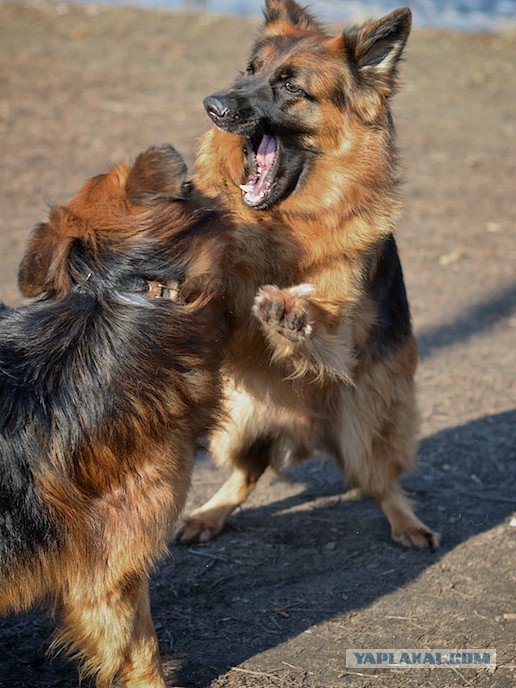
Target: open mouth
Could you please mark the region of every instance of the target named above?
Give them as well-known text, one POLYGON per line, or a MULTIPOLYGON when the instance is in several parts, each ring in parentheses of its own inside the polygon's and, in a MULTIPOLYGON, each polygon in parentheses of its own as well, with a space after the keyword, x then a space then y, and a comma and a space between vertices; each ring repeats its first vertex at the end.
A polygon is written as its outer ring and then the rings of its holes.
POLYGON ((240 186, 244 203, 250 207, 258 209, 267 205, 276 185, 276 174, 279 164, 279 152, 277 140, 272 135, 265 134, 256 142, 254 137, 247 142, 249 153, 249 174, 245 183, 240 186))

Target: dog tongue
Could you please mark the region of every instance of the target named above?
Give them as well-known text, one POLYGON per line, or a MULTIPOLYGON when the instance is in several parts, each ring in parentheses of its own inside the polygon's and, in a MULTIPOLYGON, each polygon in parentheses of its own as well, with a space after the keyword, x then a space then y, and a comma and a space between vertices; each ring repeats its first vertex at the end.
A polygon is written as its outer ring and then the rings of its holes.
POLYGON ((260 143, 255 159, 255 167, 251 172, 250 176, 245 185, 240 185, 246 202, 250 205, 259 205, 268 194, 271 188, 271 183, 268 179, 268 174, 272 169, 276 157, 277 147, 275 138, 265 134, 260 143))
POLYGON ((275 158, 276 152, 276 142, 274 138, 268 135, 264 135, 258 149, 256 157, 258 165, 264 168, 271 168, 275 158))

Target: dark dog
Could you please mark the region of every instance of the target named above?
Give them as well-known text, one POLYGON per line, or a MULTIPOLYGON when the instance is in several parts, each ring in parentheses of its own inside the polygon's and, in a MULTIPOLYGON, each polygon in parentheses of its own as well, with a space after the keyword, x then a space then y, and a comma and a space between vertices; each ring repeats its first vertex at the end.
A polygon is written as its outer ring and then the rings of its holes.
POLYGON ((0 318, 0 613, 25 609, 47 597, 62 619, 56 642, 68 644, 87 672, 96 676, 99 685, 123 685, 133 688, 165 687, 148 597, 148 575, 157 557, 166 551, 168 536, 185 502, 196 439, 211 429, 219 411, 219 366, 226 331, 219 293, 227 268, 223 228, 209 211, 198 210, 199 203, 185 182, 185 163, 171 147, 154 147, 141 154, 132 166, 121 165, 89 181, 67 205, 51 209, 48 219, 36 228, 20 270, 20 287, 27 296, 47 295, 14 311, 3 307, 0 318))
POLYGON ((436 547, 439 538, 416 517, 399 484, 399 476, 413 465, 418 427, 414 385, 417 352, 393 226, 398 207, 395 138, 389 103, 396 89, 398 64, 411 28, 411 11, 403 7, 379 21, 352 28, 335 37, 327 35, 313 16, 291 0, 266 0, 264 25, 251 51, 247 69, 232 86, 205 99, 205 107, 215 126, 203 137, 197 160, 196 184, 209 196, 221 195, 225 210, 240 223, 238 258, 233 269, 236 310, 242 324, 229 344, 227 407, 233 421, 213 437, 212 450, 217 459, 233 467, 234 473, 212 500, 185 519, 179 531, 183 538, 207 540, 221 530, 230 513, 247 497, 268 465, 322 451, 332 454, 350 482, 375 498, 390 522, 393 539, 407 546, 436 547), (277 284, 262 291, 255 305, 255 323, 247 316, 259 284, 277 284))

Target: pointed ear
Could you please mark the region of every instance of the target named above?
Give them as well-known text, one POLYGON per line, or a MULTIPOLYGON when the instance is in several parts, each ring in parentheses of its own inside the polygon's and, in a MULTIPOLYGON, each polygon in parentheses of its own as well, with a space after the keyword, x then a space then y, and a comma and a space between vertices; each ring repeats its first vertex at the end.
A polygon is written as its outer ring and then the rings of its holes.
POLYGON ((156 198, 165 196, 180 199, 185 197, 186 190, 185 183, 187 168, 182 156, 170 145, 165 144, 160 146, 153 146, 137 156, 136 160, 130 169, 126 180, 125 187, 127 193, 135 203, 144 204, 156 198))
POLYGON ((266 0, 264 9, 265 27, 277 22, 284 22, 307 29, 315 29, 320 31, 321 27, 319 23, 311 13, 296 3, 295 0, 266 0))
POLYGON ((348 54, 364 79, 375 82, 378 88, 387 96, 394 91, 397 73, 397 66, 410 32, 411 26, 411 12, 408 7, 401 7, 377 22, 368 24, 344 34, 343 38, 348 54))
POLYGON ((58 296, 64 295, 70 289, 70 279, 69 260, 72 246, 79 238, 82 232, 80 219, 65 207, 53 207, 50 212, 48 220, 39 224, 33 231, 29 244, 20 264, 18 274, 18 285, 22 294, 27 297, 35 297, 47 291, 55 291, 58 296))

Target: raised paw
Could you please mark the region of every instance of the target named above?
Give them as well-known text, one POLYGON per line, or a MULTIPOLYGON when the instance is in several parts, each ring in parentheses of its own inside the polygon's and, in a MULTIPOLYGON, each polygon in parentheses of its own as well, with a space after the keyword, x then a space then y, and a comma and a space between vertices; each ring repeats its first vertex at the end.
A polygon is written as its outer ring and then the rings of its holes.
POLYGON ((266 331, 277 333, 294 343, 300 343, 311 333, 312 327, 310 321, 310 307, 306 297, 313 293, 314 287, 308 284, 301 284, 294 287, 283 289, 270 285, 262 286, 256 295, 253 310, 254 315, 258 318, 266 331))

